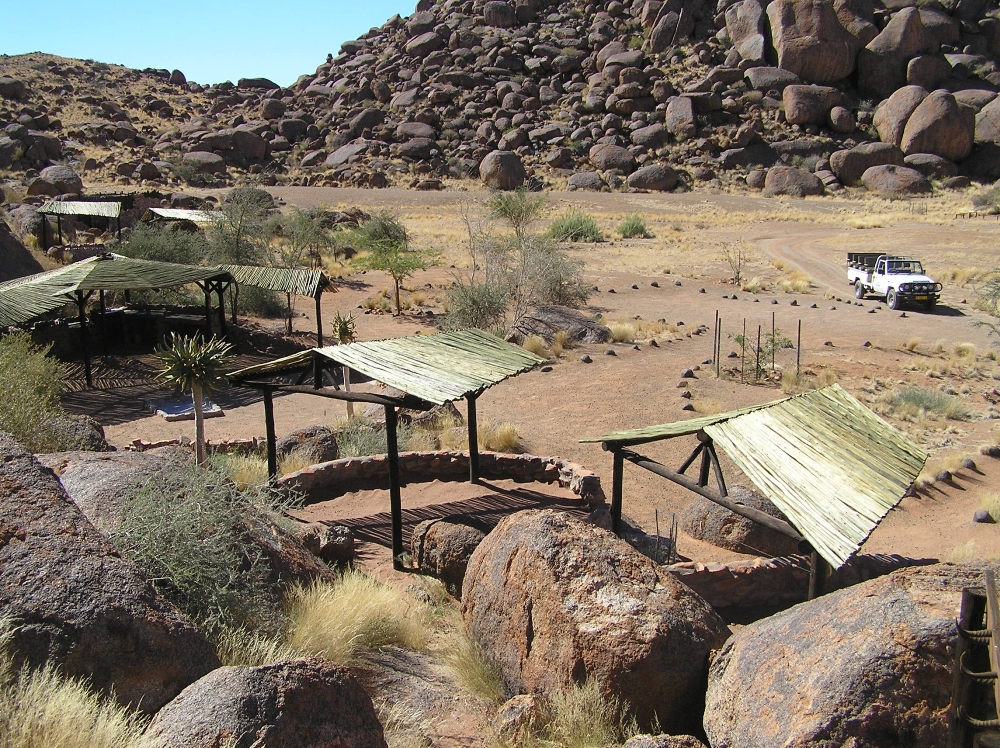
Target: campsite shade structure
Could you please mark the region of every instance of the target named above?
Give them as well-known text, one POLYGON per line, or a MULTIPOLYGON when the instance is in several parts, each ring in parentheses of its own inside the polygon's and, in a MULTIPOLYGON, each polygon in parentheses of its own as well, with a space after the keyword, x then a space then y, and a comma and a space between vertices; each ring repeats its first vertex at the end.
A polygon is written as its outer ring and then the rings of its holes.
MULTIPOLYGON (((307 296, 314 299, 317 330, 317 346, 323 348, 321 300, 323 292, 328 289, 335 288, 328 277, 322 271, 293 268, 283 268, 227 264, 220 267, 232 276, 237 285, 248 285, 293 295, 307 296)), ((232 311, 234 322, 236 314, 236 303, 234 299, 232 311)))
MULTIPOLYGON (((66 216, 98 217, 117 220, 117 237, 121 238, 121 219, 122 203, 113 201, 90 202, 80 201, 48 201, 38 210, 39 214, 56 216, 59 243, 62 244, 61 217, 66 216)), ((47 222, 43 220, 42 225, 43 232, 42 241, 43 250, 47 248, 46 226, 47 222)))
POLYGON ((140 220, 147 222, 159 219, 166 221, 187 221, 206 224, 218 222, 224 218, 225 214, 220 211, 215 212, 211 211, 184 209, 158 208, 149 208, 140 220))
POLYGON ((134 259, 111 253, 106 253, 64 267, 0 284, 0 326, 4 327, 20 324, 60 308, 73 300, 77 303, 81 328, 87 386, 92 386, 91 367, 86 345, 86 302, 94 291, 100 291, 103 311, 104 291, 123 291, 166 288, 195 283, 204 291, 206 300, 206 324, 210 329, 211 293, 216 291, 220 300, 220 319, 224 320, 223 309, 221 305, 222 293, 232 276, 218 266, 203 267, 134 259))
POLYGON ((622 498, 622 466, 626 460, 667 478, 746 517, 796 539, 807 541, 814 552, 810 595, 821 594, 822 580, 815 570, 821 559, 839 569, 859 548, 910 487, 926 461, 926 452, 883 421, 841 388, 835 385, 771 403, 686 421, 586 438, 583 442, 600 442, 614 454, 612 509, 616 532, 620 523, 622 498), (788 519, 787 523, 729 500, 715 445, 722 447, 736 465, 788 519), (695 434, 700 442, 691 457, 675 472, 627 448, 635 445, 695 434), (700 455, 702 462, 698 482, 683 475, 700 455), (708 488, 709 472, 714 472, 718 489, 708 488))
POLYGON ((263 390, 264 396, 269 476, 277 474, 276 440, 273 412, 273 392, 299 392, 352 402, 365 402, 383 405, 385 409, 392 526, 392 552, 396 568, 400 568, 403 549, 396 407, 422 411, 462 398, 467 399, 470 482, 479 481, 479 460, 476 409, 476 399, 481 392, 507 378, 527 371, 544 362, 540 357, 479 330, 462 330, 452 332, 317 348, 231 373, 227 376, 235 384, 263 390), (323 386, 330 367, 348 367, 404 393, 400 396, 348 391, 323 386), (299 374, 294 383, 273 380, 295 372, 299 374), (312 386, 303 384, 311 375, 312 386))

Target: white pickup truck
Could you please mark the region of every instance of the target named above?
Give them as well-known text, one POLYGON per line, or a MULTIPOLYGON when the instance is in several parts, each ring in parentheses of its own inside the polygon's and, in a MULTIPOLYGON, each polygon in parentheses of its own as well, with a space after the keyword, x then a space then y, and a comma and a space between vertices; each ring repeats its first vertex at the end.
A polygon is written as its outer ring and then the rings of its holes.
POLYGON ((848 280, 855 289, 855 296, 862 300, 869 294, 885 298, 887 306, 895 310, 908 303, 920 304, 928 311, 933 310, 938 300, 942 285, 925 275, 920 261, 907 257, 887 255, 879 253, 848 253, 848 280))

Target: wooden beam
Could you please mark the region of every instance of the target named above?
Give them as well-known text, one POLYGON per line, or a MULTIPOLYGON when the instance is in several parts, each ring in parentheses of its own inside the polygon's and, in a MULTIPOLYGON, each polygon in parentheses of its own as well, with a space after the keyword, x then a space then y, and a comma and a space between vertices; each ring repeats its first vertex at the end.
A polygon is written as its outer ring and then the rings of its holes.
POLYGON ((805 539, 795 528, 788 523, 770 515, 737 502, 705 486, 700 486, 694 481, 678 473, 655 461, 627 450, 620 450, 624 459, 680 485, 724 507, 737 514, 800 542, 805 539))
POLYGON ((808 594, 808 600, 812 600, 825 594, 828 565, 824 558, 813 548, 811 555, 810 572, 808 594))
POLYGON ((393 567, 397 570, 403 570, 402 556, 404 552, 402 526, 399 462, 397 431, 397 418, 395 407, 391 405, 385 405, 385 415, 387 442, 387 457, 389 472, 389 481, 391 524, 393 567))
POLYGON ((621 522, 623 499, 623 490, 624 458, 623 450, 614 450, 613 456, 612 497, 611 513, 612 515, 612 529, 615 534, 620 536, 621 532, 621 522))
POLYGON ((413 396, 407 396, 403 398, 391 398, 371 393, 351 392, 326 388, 317 389, 310 385, 293 385, 248 381, 242 381, 234 384, 256 389, 266 389, 275 391, 295 393, 304 393, 339 400, 351 402, 364 402, 422 411, 430 410, 434 405, 413 396))
POLYGON ((706 444, 706 450, 710 456, 719 492, 722 497, 728 497, 728 492, 724 476, 721 468, 721 464, 714 446, 714 442, 710 439, 706 444))
POLYGON ((264 392, 264 406, 267 450, 268 475, 271 480, 277 476, 277 465, 276 438, 273 405, 273 395, 271 389, 265 387, 264 392))
POLYGON ((477 395, 471 394, 466 397, 467 403, 467 423, 469 447, 469 461, 470 483, 474 484, 478 483, 480 478, 477 415, 476 405, 477 395))

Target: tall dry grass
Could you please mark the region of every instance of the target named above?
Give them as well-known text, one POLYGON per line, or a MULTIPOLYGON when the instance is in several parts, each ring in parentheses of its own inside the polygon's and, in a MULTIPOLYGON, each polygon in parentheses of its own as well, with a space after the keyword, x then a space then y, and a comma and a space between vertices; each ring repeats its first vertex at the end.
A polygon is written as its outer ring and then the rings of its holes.
POLYGON ((351 569, 343 573, 335 584, 318 582, 294 589, 289 599, 289 623, 286 644, 290 649, 305 655, 321 656, 337 664, 349 664, 365 651, 388 645, 397 645, 416 650, 422 650, 427 644, 428 607, 400 591, 351 569))

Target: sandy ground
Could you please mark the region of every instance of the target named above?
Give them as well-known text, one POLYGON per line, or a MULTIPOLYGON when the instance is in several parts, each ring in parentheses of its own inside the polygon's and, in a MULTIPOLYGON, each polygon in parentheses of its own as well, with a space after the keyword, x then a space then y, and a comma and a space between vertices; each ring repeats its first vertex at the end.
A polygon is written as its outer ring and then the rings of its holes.
MULTIPOLYGON (((689 417, 678 387, 681 371, 711 358, 711 335, 690 335, 701 323, 712 329, 716 312, 721 316, 723 365, 731 369, 722 379, 700 370, 688 386, 698 409, 709 413, 782 398, 779 388, 739 383, 739 359, 726 358, 745 322, 751 338, 773 324, 793 340, 802 322, 801 370, 837 382, 879 411, 883 392, 906 385, 948 389, 961 397, 974 415, 970 421, 889 420, 931 450, 932 467, 977 451, 979 444, 996 441, 990 409, 1000 369, 986 354, 992 341, 973 323, 989 319, 974 309, 974 287, 958 284, 978 269, 990 268, 1000 228, 994 220, 954 218, 968 199, 900 205, 858 199, 787 201, 721 194, 649 195, 555 193, 549 198, 556 211, 569 204, 591 212, 609 236, 622 216, 638 211, 647 221, 657 238, 574 246, 571 251, 586 262, 586 274, 597 288, 586 311, 602 313, 606 320, 663 320, 676 326, 656 336, 660 346, 617 344, 569 349, 549 372, 533 371, 491 389, 480 398, 480 418, 517 424, 523 451, 572 458, 597 471, 610 487, 611 459, 598 445, 578 443, 582 437, 689 417), (885 249, 916 255, 946 286, 939 309, 932 315, 912 309, 903 316, 874 299, 855 305, 842 260, 845 251, 885 249), (744 276, 759 278, 765 289, 755 294, 733 288, 720 248, 742 238, 752 251, 744 276), (783 279, 807 277, 812 281, 806 293, 784 293, 777 284, 783 279), (952 347, 962 341, 975 345, 973 357, 957 360, 952 347), (589 365, 579 360, 585 352, 594 359, 589 365)), ((412 227, 415 243, 439 252, 439 265, 408 280, 404 297, 421 302, 400 316, 364 312, 360 305, 391 285, 382 273, 346 274, 338 292, 323 296, 324 320, 338 311, 356 314, 360 340, 426 332, 432 321, 425 310, 441 314, 447 286, 463 264, 461 208, 484 197, 476 193, 277 188, 272 191, 290 205, 358 206, 368 210, 393 209, 412 227)), ((961 552, 1000 555, 1000 535, 995 526, 971 524, 971 515, 985 497, 999 490, 993 461, 975 456, 983 471, 941 491, 903 502, 869 541, 866 550, 938 557, 961 552)), ((692 498, 684 490, 637 468, 628 468, 625 483, 625 512, 650 530, 656 508, 665 516, 680 510, 692 498)), ((257 437, 264 432, 262 403, 245 394, 220 397, 227 415, 206 422, 209 439, 257 437)), ((304 395, 279 397, 275 410, 278 435, 312 423, 332 423, 345 415, 341 404, 304 395)), ((120 446, 136 438, 154 440, 189 435, 192 426, 131 414, 106 424, 109 439, 120 446)), ((679 465, 693 445, 682 439, 648 447, 648 454, 668 464, 679 465)), ((407 487, 403 501, 430 503, 450 500, 456 486, 407 487)), ((680 552, 706 560, 733 556, 684 538, 680 552)), ((351 499, 354 511, 382 512, 385 497, 377 492, 351 499)), ((302 303, 295 328, 314 331, 311 304, 302 303)), ((795 368, 795 350, 779 353, 778 368, 795 368)), ((727 480, 739 483, 735 468, 726 462, 727 480)))

